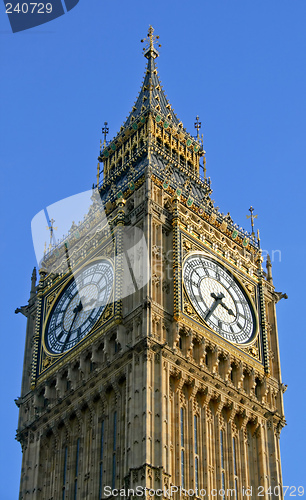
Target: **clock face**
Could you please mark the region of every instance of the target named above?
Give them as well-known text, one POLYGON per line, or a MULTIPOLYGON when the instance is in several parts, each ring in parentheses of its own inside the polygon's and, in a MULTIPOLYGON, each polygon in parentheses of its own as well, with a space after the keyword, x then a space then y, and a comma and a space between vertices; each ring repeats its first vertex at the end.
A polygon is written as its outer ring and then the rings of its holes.
POLYGON ((45 332, 45 341, 47 348, 51 353, 58 354, 64 353, 72 348, 90 332, 102 313, 108 303, 113 284, 114 276, 114 272, 111 263, 107 260, 102 260, 89 265, 76 274, 71 282, 64 289, 50 315, 45 332))
POLYGON ((256 317, 249 298, 243 288, 229 270, 217 262, 203 254, 193 254, 186 258, 183 268, 183 278, 186 290, 191 301, 198 314, 207 324, 211 328, 228 341, 238 344, 243 344, 252 340, 256 332, 256 317))

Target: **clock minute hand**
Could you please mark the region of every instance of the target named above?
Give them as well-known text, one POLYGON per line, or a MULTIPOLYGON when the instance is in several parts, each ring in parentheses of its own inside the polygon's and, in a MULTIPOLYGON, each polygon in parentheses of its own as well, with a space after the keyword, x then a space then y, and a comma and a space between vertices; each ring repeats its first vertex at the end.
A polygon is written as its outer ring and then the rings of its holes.
POLYGON ((222 304, 222 299, 225 297, 223 293, 221 291, 217 296, 215 293, 211 293, 211 295, 215 300, 215 301, 212 305, 207 311, 204 319, 207 320, 212 314, 216 308, 219 304, 222 304))
POLYGON ((82 309, 83 307, 81 299, 79 303, 73 310, 74 316, 71 323, 67 336, 62 347, 61 353, 62 352, 64 351, 69 340, 72 332, 72 328, 76 318, 78 314, 82 309))
POLYGON ((85 302, 86 298, 87 297, 82 297, 82 302, 84 302, 84 306, 81 308, 87 309, 87 311, 90 307, 91 306, 96 303, 96 299, 93 298, 88 301, 87 303, 85 302))

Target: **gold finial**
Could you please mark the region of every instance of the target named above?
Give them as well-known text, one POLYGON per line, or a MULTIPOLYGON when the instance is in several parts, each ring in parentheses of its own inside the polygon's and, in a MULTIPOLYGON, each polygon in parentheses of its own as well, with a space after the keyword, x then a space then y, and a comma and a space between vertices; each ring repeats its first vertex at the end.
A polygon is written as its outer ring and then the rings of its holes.
POLYGON ((272 269, 272 265, 271 260, 269 254, 267 254, 266 262, 267 276, 267 281, 271 283, 273 286, 272 269))
POLYGON ((257 231, 257 237, 259 248, 260 246, 260 237, 259 228, 257 231))
POLYGON ((246 215, 247 219, 251 219, 251 225, 252 231, 251 235, 254 237, 255 237, 254 228, 254 219, 258 217, 258 215, 254 215, 253 212, 254 212, 254 208, 252 206, 249 208, 249 212, 250 210, 251 215, 246 215))
POLYGON ((99 187, 100 175, 100 163, 98 163, 97 166, 97 188, 99 187))
POLYGON ((45 240, 44 247, 44 256, 46 254, 47 250, 47 245, 45 240))
MULTIPOLYGON (((53 226, 55 221, 52 217, 52 219, 50 219, 50 225, 45 228, 50 231, 50 238, 49 249, 51 248, 52 244, 52 240, 54 237, 54 230, 57 230, 58 228, 53 226)), ((55 245, 55 240, 54 243, 55 245)))
POLYGON ((204 155, 203 158, 203 168, 204 178, 206 181, 206 173, 207 169, 206 168, 206 159, 204 155))
POLYGON ((201 127, 201 122, 199 121, 199 117, 197 114, 196 118, 196 122, 195 120, 194 126, 197 131, 197 139, 199 142, 200 138, 199 131, 201 127))
MULTIPOLYGON (((145 57, 149 59, 151 57, 155 58, 159 56, 159 54, 154 45, 154 44, 159 38, 159 36, 155 36, 153 27, 150 24, 148 32, 147 36, 148 37, 141 40, 142 43, 147 42, 148 46, 143 48, 144 54, 145 57)), ((160 43, 159 45, 158 43, 158 47, 161 47, 160 43)))

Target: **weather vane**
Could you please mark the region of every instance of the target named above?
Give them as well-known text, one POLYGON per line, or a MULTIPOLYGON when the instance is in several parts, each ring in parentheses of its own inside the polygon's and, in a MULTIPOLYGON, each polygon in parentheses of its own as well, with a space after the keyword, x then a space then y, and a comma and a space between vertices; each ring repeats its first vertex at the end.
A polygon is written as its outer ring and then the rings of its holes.
POLYGON ((196 118, 196 122, 195 120, 194 126, 197 131, 197 140, 200 140, 199 130, 201 129, 201 122, 199 121, 199 117, 197 114, 196 118))
POLYGON ((102 134, 104 134, 104 148, 106 145, 106 137, 109 132, 108 123, 109 122, 104 122, 104 127, 102 129, 102 134))
MULTIPOLYGON (((52 244, 52 240, 54 237, 54 230, 57 230, 58 228, 53 226, 55 221, 52 217, 50 220, 50 225, 45 228, 50 231, 50 239, 49 248, 51 248, 52 244)), ((54 243, 55 245, 55 240, 54 243)))
POLYGON ((258 215, 254 215, 253 212, 254 212, 254 208, 252 206, 249 208, 250 214, 251 215, 246 215, 247 219, 251 219, 251 224, 252 232, 251 234, 254 238, 255 237, 254 228, 254 219, 258 217, 258 215))
MULTIPOLYGON (((153 27, 150 24, 147 36, 148 37, 141 40, 142 43, 146 42, 148 46, 143 48, 144 54, 144 56, 148 58, 150 57, 157 58, 159 54, 154 45, 154 44, 159 38, 159 36, 155 36, 153 27)), ((161 46, 160 44, 156 45, 160 48, 161 46)))

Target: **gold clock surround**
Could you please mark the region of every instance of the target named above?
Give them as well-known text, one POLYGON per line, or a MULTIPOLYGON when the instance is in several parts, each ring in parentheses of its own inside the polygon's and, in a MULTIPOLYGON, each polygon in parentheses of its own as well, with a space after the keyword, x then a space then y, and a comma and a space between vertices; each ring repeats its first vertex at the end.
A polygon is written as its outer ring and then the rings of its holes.
MULTIPOLYGON (((255 325, 250 341, 242 343, 236 343, 232 341, 229 341, 238 348, 247 348, 251 346, 255 343, 258 338, 259 330, 259 320, 256 308, 257 309, 249 292, 237 276, 237 271, 232 267, 231 267, 218 257, 217 257, 210 253, 205 250, 194 250, 185 254, 182 264, 182 274, 184 269, 185 264, 190 257, 193 256, 203 255, 203 257, 208 259, 226 269, 230 273, 231 273, 246 297, 252 309, 252 313, 255 325)), ((182 276, 183 287, 185 293, 182 295, 186 298, 183 301, 183 312, 186 308, 186 305, 188 305, 195 311, 199 321, 209 330, 214 334, 220 336, 216 331, 207 324, 200 314, 196 309, 190 297, 185 284, 183 274, 182 276)))

